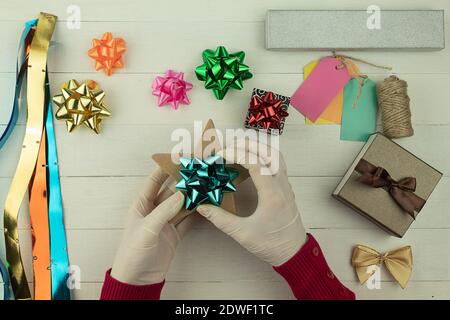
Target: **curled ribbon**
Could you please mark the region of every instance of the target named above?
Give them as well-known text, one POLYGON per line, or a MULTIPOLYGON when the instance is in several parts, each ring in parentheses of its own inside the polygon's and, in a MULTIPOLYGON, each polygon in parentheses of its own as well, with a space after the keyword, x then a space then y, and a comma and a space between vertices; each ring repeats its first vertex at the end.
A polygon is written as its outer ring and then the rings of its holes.
POLYGON ((270 133, 274 130, 278 131, 280 134, 284 123, 285 119, 289 114, 285 110, 289 104, 289 98, 283 97, 285 99, 276 98, 272 91, 264 92, 260 95, 258 90, 255 89, 251 99, 248 113, 246 126, 249 127, 262 128, 270 133))
POLYGON ((399 285, 404 289, 409 281, 412 272, 413 260, 411 247, 407 246, 382 254, 371 248, 363 245, 358 245, 354 247, 351 260, 352 265, 355 269, 358 278, 361 284, 363 284, 374 274, 376 270, 373 266, 380 266, 384 264, 389 272, 399 285))
POLYGON ((389 193, 397 204, 415 220, 415 212, 420 212, 420 211, 427 201, 414 194, 416 187, 416 179, 413 177, 407 177, 403 178, 398 181, 394 180, 384 168, 375 166, 362 158, 354 169, 362 175, 358 179, 358 181, 364 184, 377 188, 385 188, 389 193))

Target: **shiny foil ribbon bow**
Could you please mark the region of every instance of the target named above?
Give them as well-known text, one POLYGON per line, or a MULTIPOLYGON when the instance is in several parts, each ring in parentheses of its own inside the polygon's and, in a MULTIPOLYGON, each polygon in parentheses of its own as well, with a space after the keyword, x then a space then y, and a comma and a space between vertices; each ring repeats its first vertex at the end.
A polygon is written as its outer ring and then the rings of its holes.
POLYGON ((357 179, 362 183, 377 188, 385 188, 389 193, 397 204, 413 218, 415 219, 415 212, 420 212, 420 211, 427 201, 414 194, 416 187, 416 179, 413 177, 409 177, 403 178, 398 181, 394 180, 384 168, 375 166, 362 158, 354 169, 362 175, 357 179))
POLYGON ((205 88, 213 90, 215 96, 218 100, 222 100, 230 88, 241 90, 243 87, 243 81, 252 78, 249 66, 244 64, 245 53, 241 51, 235 53, 229 54, 224 46, 219 46, 215 51, 208 49, 204 50, 202 54, 204 64, 197 67, 195 71, 198 79, 205 82, 205 88))
POLYGON ((59 108, 54 116, 59 120, 66 120, 67 129, 70 133, 76 128, 84 124, 86 126, 98 134, 100 131, 100 126, 102 119, 110 116, 111 114, 104 100, 105 96, 105 92, 99 88, 96 82, 92 81, 87 81, 80 83, 73 79, 62 86, 61 93, 53 97, 53 101, 59 108))
POLYGON ((376 271, 376 266, 380 267, 383 263, 389 272, 399 285, 404 289, 409 281, 412 272, 413 260, 411 247, 407 246, 382 254, 371 248, 363 245, 358 245, 354 247, 351 260, 352 265, 355 269, 358 278, 361 284, 364 284, 376 271))
POLYGON ((272 93, 274 92, 261 90, 254 88, 246 120, 245 126, 249 128, 262 129, 269 133, 281 134, 284 126, 285 118, 289 115, 286 110, 288 107, 290 102, 290 98, 272 93))
POLYGON ((178 73, 172 70, 168 70, 164 76, 157 76, 154 81, 152 85, 153 91, 153 95, 158 96, 158 106, 162 106, 167 104, 171 104, 174 109, 178 109, 179 105, 182 104, 189 105, 190 101, 187 95, 187 92, 192 89, 193 85, 190 83, 184 80, 184 73, 180 72, 178 73))
POLYGON ((102 39, 93 39, 93 46, 88 52, 89 57, 95 60, 95 69, 98 71, 103 69, 108 76, 112 75, 114 69, 123 68, 124 65, 123 60, 123 56, 126 50, 126 46, 125 41, 121 38, 113 38, 111 31, 103 34, 102 39))
POLYGON ((192 210, 203 203, 208 202, 216 206, 220 206, 222 202, 224 192, 235 192, 237 188, 233 185, 232 181, 238 177, 238 171, 231 168, 225 168, 224 159, 219 156, 215 155, 205 159, 195 158, 180 158, 180 162, 182 167, 179 172, 182 178, 175 187, 186 192, 185 209, 192 210))

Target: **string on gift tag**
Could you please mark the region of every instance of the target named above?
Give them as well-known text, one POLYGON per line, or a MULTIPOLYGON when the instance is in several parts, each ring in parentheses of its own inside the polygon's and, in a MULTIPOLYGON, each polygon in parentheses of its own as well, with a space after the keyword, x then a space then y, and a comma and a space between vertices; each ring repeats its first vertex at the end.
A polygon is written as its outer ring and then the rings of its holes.
POLYGON ((353 108, 355 108, 360 98, 363 88, 363 87, 367 80, 369 76, 361 74, 357 69, 356 71, 354 64, 348 63, 348 60, 350 60, 366 64, 376 68, 384 69, 388 70, 392 70, 392 67, 380 65, 375 64, 359 58, 352 57, 347 55, 337 54, 336 51, 332 51, 332 56, 342 62, 342 64, 337 66, 337 68, 347 68, 351 77, 357 80, 359 84, 359 91, 353 104, 353 108))
POLYGON ((397 76, 392 75, 377 85, 377 92, 379 105, 382 115, 383 131, 386 136, 390 138, 399 138, 412 136, 414 132, 411 121, 410 100, 409 96, 407 94, 407 82, 398 78, 397 76))

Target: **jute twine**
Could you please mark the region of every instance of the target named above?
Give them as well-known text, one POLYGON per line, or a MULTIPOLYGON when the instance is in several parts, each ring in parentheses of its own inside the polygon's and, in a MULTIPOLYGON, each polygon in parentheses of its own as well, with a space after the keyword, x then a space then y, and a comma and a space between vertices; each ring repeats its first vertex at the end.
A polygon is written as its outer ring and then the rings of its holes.
POLYGON ((414 132, 411 121, 410 100, 409 96, 407 94, 407 82, 393 75, 392 75, 377 85, 378 104, 381 110, 383 127, 383 131, 386 136, 390 138, 399 138, 412 136, 414 132))

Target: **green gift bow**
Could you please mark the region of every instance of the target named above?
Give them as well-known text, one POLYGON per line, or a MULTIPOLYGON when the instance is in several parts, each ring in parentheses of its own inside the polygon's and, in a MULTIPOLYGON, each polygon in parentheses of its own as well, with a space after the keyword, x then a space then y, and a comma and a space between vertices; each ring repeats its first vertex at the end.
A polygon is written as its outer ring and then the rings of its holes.
POLYGON ((197 78, 201 81, 205 81, 205 89, 212 89, 217 99, 222 100, 230 88, 241 90, 243 87, 243 81, 252 78, 249 66, 244 64, 245 53, 241 51, 235 53, 229 54, 224 46, 219 46, 215 51, 208 49, 204 50, 202 54, 204 64, 196 68, 195 71, 197 78))
POLYGON ((230 168, 226 168, 224 159, 219 156, 213 155, 204 160, 197 158, 180 158, 180 162, 182 167, 179 172, 182 178, 175 187, 186 192, 185 209, 192 210, 204 202, 208 202, 218 207, 222 202, 224 192, 235 192, 237 188, 233 185, 232 181, 237 178, 239 174, 237 170, 230 168))

